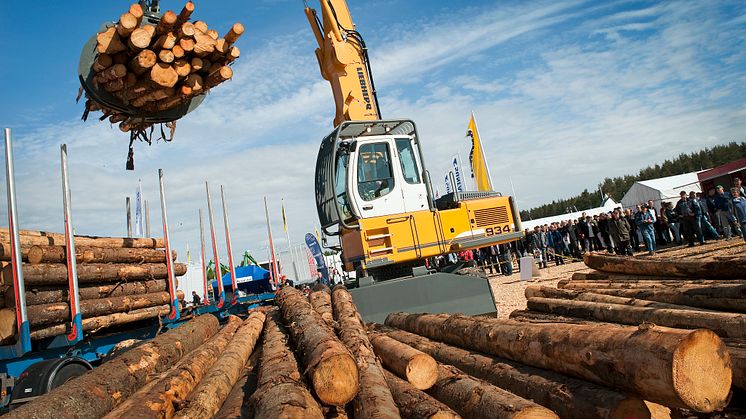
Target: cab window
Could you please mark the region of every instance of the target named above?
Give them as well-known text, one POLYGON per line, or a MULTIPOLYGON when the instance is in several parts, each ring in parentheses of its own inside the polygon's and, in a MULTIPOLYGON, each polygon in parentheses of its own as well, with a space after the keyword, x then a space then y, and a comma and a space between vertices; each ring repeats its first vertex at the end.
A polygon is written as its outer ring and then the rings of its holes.
POLYGON ((414 151, 411 139, 396 139, 396 145, 400 159, 400 164, 405 181, 410 184, 420 184, 420 176, 414 151))
POLYGON ((352 215, 347 197, 346 182, 349 155, 345 153, 337 156, 337 161, 335 185, 335 192, 337 200, 337 203, 341 209, 344 219, 349 219, 352 215))
POLYGON ((361 198, 365 201, 371 201, 384 196, 391 192, 394 187, 394 181, 389 148, 387 143, 382 142, 380 143, 374 143, 364 144, 359 147, 358 168, 358 191, 361 198))

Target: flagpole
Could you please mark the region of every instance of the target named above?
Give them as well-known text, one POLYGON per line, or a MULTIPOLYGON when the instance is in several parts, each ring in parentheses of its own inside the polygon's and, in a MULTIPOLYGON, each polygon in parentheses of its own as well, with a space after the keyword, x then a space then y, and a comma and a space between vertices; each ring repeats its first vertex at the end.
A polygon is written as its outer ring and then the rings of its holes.
POLYGON ((284 203, 284 198, 281 200, 282 204, 282 209, 284 229, 285 230, 288 249, 290 260, 296 280, 297 280, 299 276, 295 264, 294 256, 292 251, 292 247, 289 235, 289 230, 285 208, 284 203))
POLYGON ((491 174, 487 160, 483 141, 481 135, 479 134, 477 121, 473 109, 471 115, 474 121, 475 131, 476 129, 475 135, 479 138, 480 144, 480 151, 482 155, 482 159, 484 163, 490 183, 490 187, 494 190, 493 182, 492 179, 491 174))
POLYGON ((275 253, 270 222, 270 217, 268 209, 267 199, 265 195, 264 199, 265 215, 267 224, 267 228, 269 241, 269 250, 271 261, 271 270, 273 274, 275 285, 276 287, 279 286, 279 272, 277 266, 275 253))

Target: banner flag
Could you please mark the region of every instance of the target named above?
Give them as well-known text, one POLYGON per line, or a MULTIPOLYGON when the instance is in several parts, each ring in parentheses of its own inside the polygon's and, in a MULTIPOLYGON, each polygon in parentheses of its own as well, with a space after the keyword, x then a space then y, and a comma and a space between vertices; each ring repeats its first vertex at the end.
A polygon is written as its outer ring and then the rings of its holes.
POLYGON ((493 191, 489 170, 477 128, 474 114, 472 113, 468 127, 466 136, 471 142, 471 149, 469 157, 471 168, 471 176, 474 180, 478 191, 493 191))

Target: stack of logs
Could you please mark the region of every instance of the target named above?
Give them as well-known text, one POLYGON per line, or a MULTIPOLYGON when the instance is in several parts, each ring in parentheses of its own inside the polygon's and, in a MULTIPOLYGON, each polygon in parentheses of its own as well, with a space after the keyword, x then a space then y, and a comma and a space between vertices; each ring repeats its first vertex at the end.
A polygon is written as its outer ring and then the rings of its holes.
MULTIPOLYGON (((162 316, 169 313, 171 307, 167 281, 166 253, 163 240, 154 238, 124 238, 76 236, 75 241, 80 304, 84 332, 94 332, 104 328, 162 316)), ((20 244, 28 319, 30 324, 32 341, 64 334, 70 322, 70 305, 68 293, 68 274, 66 260, 65 235, 61 234, 33 231, 20 231, 20 244)), ((0 231, 0 260, 4 260, 0 284, 0 342, 7 343, 12 341, 17 330, 15 310, 15 294, 10 256, 10 237, 7 229, 0 231)), ((183 276, 186 272, 186 264, 174 263, 175 276, 183 276)), ((183 293, 179 292, 178 299, 183 300, 183 293)), ((175 261, 176 256, 174 252, 171 256, 175 261)))
POLYGON ((144 11, 139 4, 133 4, 128 11, 121 15, 118 22, 97 34, 97 57, 92 65, 94 88, 104 90, 119 99, 123 105, 137 109, 137 115, 130 115, 110 109, 90 99, 86 103, 86 112, 101 110, 111 123, 118 123, 121 131, 141 130, 150 127, 137 117, 170 109, 185 103, 196 95, 200 95, 232 77, 233 71, 230 66, 240 55, 239 48, 233 45, 244 31, 244 26, 236 22, 222 38, 215 29, 210 29, 204 21, 189 22, 195 6, 190 0, 178 14, 170 10, 165 12, 156 25, 143 22, 144 11))
MULTIPOLYGON (((628 329, 632 326, 682 331, 709 329, 725 343, 732 367, 732 390, 741 396, 746 388, 746 258, 741 256, 696 258, 632 258, 590 253, 584 256, 585 264, 595 270, 587 273, 573 273, 572 278, 559 281, 558 288, 539 286, 528 286, 525 292, 528 310, 513 311, 511 319, 536 325, 562 324, 589 325, 619 330, 628 329)), ((704 362, 690 373, 693 380, 699 380, 709 376, 710 365, 704 362)))
POLYGON ((72 411, 83 417, 274 418, 614 418, 669 418, 673 408, 705 413, 720 411, 727 405, 731 388, 731 355, 719 336, 707 329, 688 330, 647 324, 634 326, 587 322, 523 322, 480 316, 390 313, 384 325, 363 323, 348 291, 343 287, 317 286, 308 297, 290 286, 278 290, 275 308, 252 310, 244 323, 232 316, 220 330, 213 315, 201 316, 123 355, 10 413, 10 417, 55 417, 55 413, 72 411))

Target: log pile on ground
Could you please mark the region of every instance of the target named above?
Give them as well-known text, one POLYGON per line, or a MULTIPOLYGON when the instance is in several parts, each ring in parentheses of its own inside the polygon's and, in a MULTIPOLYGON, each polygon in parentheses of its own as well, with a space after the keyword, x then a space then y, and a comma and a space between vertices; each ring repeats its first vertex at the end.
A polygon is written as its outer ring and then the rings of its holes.
POLYGON ((700 415, 722 412, 731 400, 732 385, 743 386, 746 360, 746 345, 740 329, 741 314, 576 290, 528 287, 529 308, 547 308, 546 312, 532 311, 514 312, 511 320, 448 314, 389 313, 384 325, 363 323, 351 295, 342 285, 330 290, 319 286, 316 296, 308 296, 289 286, 277 291, 276 308, 251 310, 245 322, 231 316, 220 330, 213 317, 201 317, 113 359, 106 372, 120 378, 111 368, 133 369, 134 376, 104 388, 98 369, 39 399, 50 405, 37 408, 35 400, 16 417, 43 417, 82 404, 86 417, 273 418, 460 418, 664 418, 689 413, 700 415), (192 331, 175 336, 182 351, 178 355, 160 339, 190 326, 192 331), (672 319, 675 328, 649 322, 672 319), (557 315, 564 303, 578 304, 557 315), (209 333, 194 325, 198 322, 211 328, 209 333), (82 389, 86 395, 75 395, 71 389, 82 389), (604 323, 592 317, 602 312, 604 323), (609 312, 618 312, 619 320, 614 320, 609 312), (605 310, 609 306, 620 306, 624 309, 605 310))
MULTIPOLYGON (((162 239, 75 236, 80 305, 84 332, 94 332, 109 327, 163 316, 170 312, 170 295, 167 283, 168 278, 166 253, 162 239)), ((68 329, 71 319, 65 239, 63 234, 24 230, 20 232, 20 240, 27 309, 32 339, 37 340, 64 334, 68 329)), ((16 329, 14 310, 16 297, 13 285, 12 266, 8 263, 3 266, 0 278, 0 284, 3 295, 0 301, 0 341, 6 343, 13 342, 16 329)), ((3 250, 9 247, 10 238, 7 230, 0 230, 0 240, 3 250)), ((174 275, 179 276, 186 274, 186 264, 174 263, 174 275)), ((184 294, 178 291, 177 299, 183 302, 184 294)), ((170 257, 174 261, 176 257, 175 251, 170 257)))
MULTIPOLYGON (((741 395, 746 388, 746 295, 746 257, 660 258, 634 258, 597 254, 586 254, 585 264, 596 270, 586 273, 574 273, 571 279, 560 280, 557 288, 534 286, 526 287, 527 310, 517 310, 509 318, 526 324, 559 327, 599 327, 620 332, 629 328, 677 330, 695 334, 705 329, 714 332, 722 341, 731 366, 733 391, 741 395)), ((710 363, 703 363, 691 372, 693 381, 709 377, 710 363)), ((671 407, 681 407, 669 403, 671 407)))
POLYGON ((151 20, 138 3, 133 4, 119 18, 117 22, 106 25, 105 29, 96 35, 96 55, 91 68, 93 76, 93 89, 107 93, 117 101, 118 110, 90 98, 86 99, 84 120, 90 112, 99 111, 103 113, 99 120, 108 119, 111 124, 118 124, 122 132, 143 132, 153 124, 143 120, 145 116, 172 109, 187 103, 197 95, 202 95, 233 76, 232 64, 240 56, 240 50, 234 44, 244 31, 244 26, 236 22, 223 35, 200 20, 191 21, 195 6, 190 0, 179 13, 169 10, 163 13, 157 21, 151 20))

